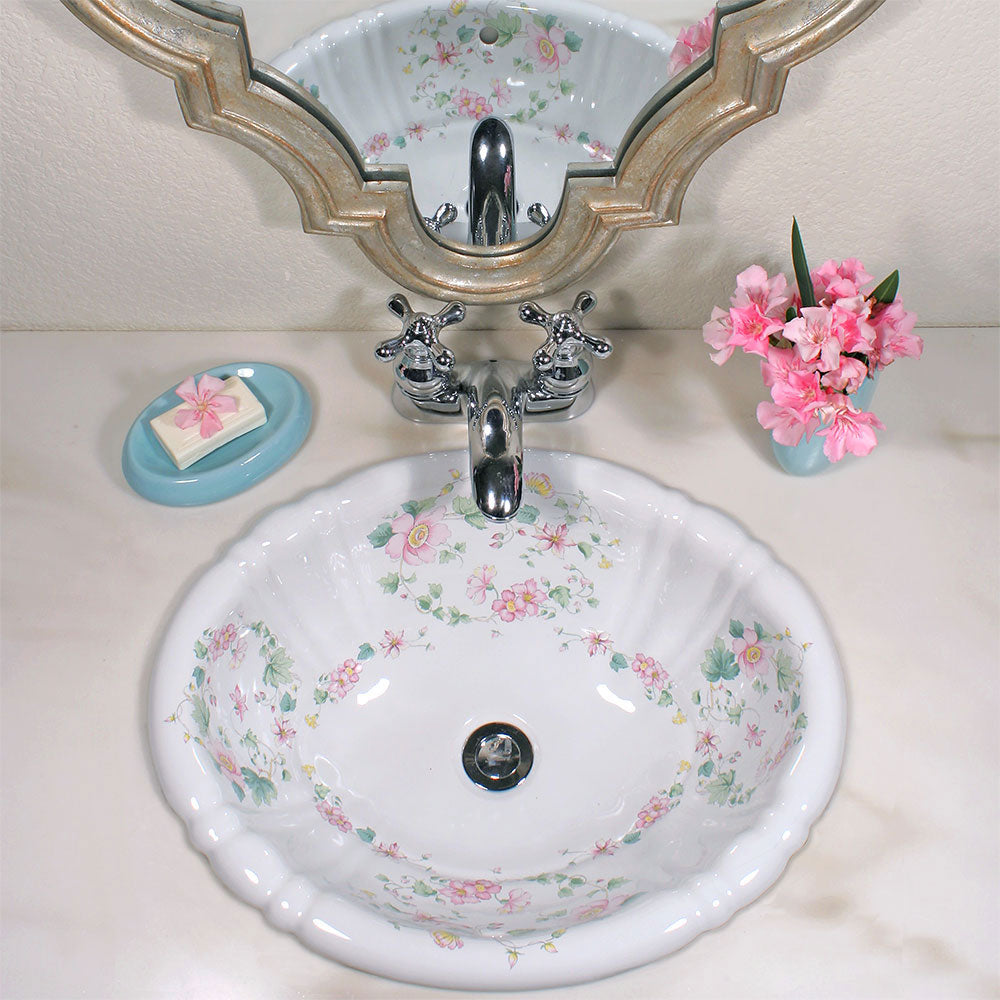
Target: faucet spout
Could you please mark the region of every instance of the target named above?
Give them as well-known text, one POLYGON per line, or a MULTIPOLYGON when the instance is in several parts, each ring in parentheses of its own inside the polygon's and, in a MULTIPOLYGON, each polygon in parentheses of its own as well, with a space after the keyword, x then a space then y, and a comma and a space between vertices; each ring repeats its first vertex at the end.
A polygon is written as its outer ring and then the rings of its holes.
POLYGON ((488 361, 473 370, 464 388, 469 432, 471 477, 473 497, 480 511, 490 520, 505 521, 513 517, 520 507, 522 498, 523 438, 522 429, 528 383, 523 372, 516 366, 506 362, 488 361))
POLYGON ((499 246, 516 240, 516 210, 513 144, 510 130, 502 119, 490 116, 482 120, 473 132, 470 161, 469 213, 471 243, 480 246, 499 246))

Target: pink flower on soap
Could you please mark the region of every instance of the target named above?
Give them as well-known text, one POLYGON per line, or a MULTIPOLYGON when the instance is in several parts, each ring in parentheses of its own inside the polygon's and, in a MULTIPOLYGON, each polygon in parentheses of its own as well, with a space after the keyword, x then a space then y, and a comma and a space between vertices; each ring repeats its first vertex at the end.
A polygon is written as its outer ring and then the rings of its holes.
POLYGON ((533 617, 538 614, 539 605, 543 597, 534 578, 530 578, 522 584, 515 584, 512 589, 514 593, 520 600, 525 613, 533 617))
POLYGON ((241 768, 234 753, 230 749, 219 743, 214 743, 211 748, 212 754, 221 771, 238 784, 242 786, 244 782, 241 768))
POLYGON ((499 614, 502 621, 509 622, 525 617, 526 611, 524 601, 513 589, 504 589, 501 593, 500 598, 492 602, 491 609, 499 614))
POLYGON ((755 629, 751 628, 745 628, 742 636, 733 638, 732 650, 748 676, 761 675, 766 672, 768 664, 766 657, 768 647, 760 640, 755 629))
POLYGON ((532 21, 527 28, 529 39, 525 44, 525 51, 529 57, 538 59, 540 71, 553 72, 570 61, 571 51, 565 41, 567 32, 554 25, 547 30, 532 21))
POLYGON ((438 523, 444 514, 443 508, 436 508, 416 516, 405 513, 391 522, 392 536, 386 545, 386 554, 393 559, 401 559, 411 565, 433 562, 437 556, 436 547, 448 539, 451 533, 447 526, 438 523))
POLYGON ((190 405, 191 409, 182 407, 175 415, 175 425, 183 430, 200 424, 200 437, 207 438, 224 429, 219 414, 237 412, 238 403, 235 397, 219 394, 224 386, 224 381, 205 373, 198 382, 196 387, 194 376, 188 376, 174 392, 190 405))

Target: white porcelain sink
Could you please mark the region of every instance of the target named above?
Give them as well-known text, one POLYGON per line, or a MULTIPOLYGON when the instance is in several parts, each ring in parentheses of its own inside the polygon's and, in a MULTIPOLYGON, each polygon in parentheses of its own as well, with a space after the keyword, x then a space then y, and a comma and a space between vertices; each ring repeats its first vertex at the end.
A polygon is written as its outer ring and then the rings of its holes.
MULTIPOLYGON (((502 117, 511 129, 516 159, 519 235, 524 238, 537 230, 527 220, 527 205, 541 201, 554 214, 561 197, 568 163, 609 164, 628 125, 671 75, 670 57, 677 37, 649 24, 577 0, 548 0, 541 5, 475 0, 427 4, 425 0, 398 0, 323 26, 270 61, 274 67, 312 92, 332 113, 368 163, 408 163, 418 205, 430 217, 444 201, 459 207, 459 218, 442 232, 463 241, 469 225, 465 205, 468 196, 470 144, 474 124, 489 115, 502 117)), ((698 6, 699 18, 712 8, 708 0, 698 6)))
POLYGON ((164 639, 152 682, 150 734, 163 791, 224 883, 322 955, 385 976, 437 986, 517 990, 593 979, 661 957, 723 921, 772 885, 828 800, 839 773, 845 725, 845 695, 833 642, 811 598, 792 574, 723 514, 611 463, 564 454, 528 451, 525 506, 506 527, 486 522, 470 501, 464 452, 422 456, 374 467, 268 515, 190 588, 164 639), (496 722, 517 728, 530 740, 534 763, 523 781, 501 792, 470 781, 462 750, 477 727, 496 722))

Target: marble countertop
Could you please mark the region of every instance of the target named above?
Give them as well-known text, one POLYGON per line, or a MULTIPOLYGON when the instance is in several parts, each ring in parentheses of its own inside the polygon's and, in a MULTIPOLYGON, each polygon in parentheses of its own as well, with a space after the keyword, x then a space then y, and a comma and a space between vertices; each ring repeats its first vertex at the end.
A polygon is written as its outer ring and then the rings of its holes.
MULTIPOLYGON (((158 639, 190 580, 265 512, 363 466, 391 457, 466 445, 463 425, 411 425, 397 416, 389 402, 390 371, 370 357, 379 334, 249 333, 1 334, 2 396, 2 987, 4 997, 430 997, 438 994, 344 969, 311 953, 222 888, 160 795, 144 732, 147 686, 158 639), (234 360, 271 362, 289 368, 308 387, 315 404, 313 429, 298 456, 269 479, 227 502, 191 509, 162 508, 132 494, 120 471, 121 440, 146 402, 191 372, 234 360)), ((831 805, 775 887, 725 925, 663 961, 603 982, 551 993, 581 999, 674 996, 997 997, 998 973, 998 700, 998 420, 1000 332, 927 330, 924 360, 894 365, 880 382, 874 408, 887 427, 874 454, 803 481, 781 473, 752 414, 763 392, 752 361, 740 358, 716 370, 696 332, 620 333, 613 358, 600 367, 597 403, 580 421, 528 425, 526 443, 612 459, 730 512, 800 575, 816 596, 838 641, 848 684, 850 720, 844 773, 831 805)), ((526 355, 525 334, 455 334, 457 353, 526 355)))

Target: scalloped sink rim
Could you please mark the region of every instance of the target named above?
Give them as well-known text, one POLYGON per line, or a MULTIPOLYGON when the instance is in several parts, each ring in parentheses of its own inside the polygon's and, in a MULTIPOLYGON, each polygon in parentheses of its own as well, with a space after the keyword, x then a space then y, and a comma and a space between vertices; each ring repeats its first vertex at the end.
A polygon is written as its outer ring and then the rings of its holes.
POLYGON ((343 497, 364 497, 373 482, 408 484, 427 478, 426 466, 464 468, 468 456, 460 452, 415 456, 374 465, 266 515, 190 586, 165 633, 150 684, 150 734, 153 756, 165 797, 185 823, 193 845, 208 858, 217 875, 239 898, 259 908, 275 927, 293 933, 310 948, 345 965, 401 981, 439 987, 500 990, 542 988, 591 981, 650 962, 674 952, 705 931, 721 925, 774 884, 830 800, 840 774, 846 728, 846 692, 835 646, 818 608, 803 584, 728 516, 633 471, 602 460, 556 452, 527 451, 525 469, 567 474, 575 484, 614 484, 614 492, 630 510, 681 511, 686 528, 700 535, 722 537, 746 552, 800 632, 811 636, 809 667, 802 682, 803 700, 809 707, 808 728, 794 762, 775 775, 769 805, 709 868, 672 889, 654 892, 607 917, 578 925, 558 941, 557 953, 511 966, 498 962, 495 940, 468 937, 459 949, 429 946, 427 933, 404 925, 401 930, 352 902, 323 891, 288 866, 270 841, 247 828, 235 803, 225 799, 217 776, 189 748, 180 751, 176 732, 164 725, 165 713, 175 704, 178 680, 189 676, 191 640, 205 629, 203 599, 241 578, 240 563, 263 539, 286 539, 320 507, 334 508, 343 497))

